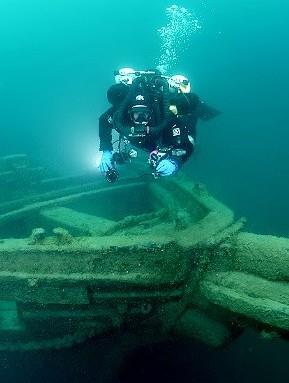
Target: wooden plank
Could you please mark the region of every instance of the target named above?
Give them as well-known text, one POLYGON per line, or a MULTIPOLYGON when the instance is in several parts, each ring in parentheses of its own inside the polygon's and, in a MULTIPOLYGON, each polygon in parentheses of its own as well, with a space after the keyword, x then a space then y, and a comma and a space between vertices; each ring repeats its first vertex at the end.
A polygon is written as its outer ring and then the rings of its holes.
POLYGON ((67 229, 74 235, 103 235, 110 229, 115 226, 115 221, 114 221, 88 214, 79 212, 75 210, 69 208, 63 207, 58 207, 56 208, 46 209, 41 211, 40 215, 48 221, 53 224, 58 225, 67 229))
POLYGON ((278 328, 289 330, 289 285, 285 282, 274 282, 252 275, 239 272, 220 272, 216 273, 208 273, 205 278, 201 283, 201 291, 211 302, 235 313, 278 328))

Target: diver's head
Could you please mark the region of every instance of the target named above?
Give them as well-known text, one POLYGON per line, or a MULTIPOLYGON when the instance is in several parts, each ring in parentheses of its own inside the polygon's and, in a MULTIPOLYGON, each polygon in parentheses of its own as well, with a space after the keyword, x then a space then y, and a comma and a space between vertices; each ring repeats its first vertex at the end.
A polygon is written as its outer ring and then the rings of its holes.
POLYGON ((141 105, 136 105, 132 106, 129 112, 130 118, 134 126, 138 126, 143 125, 141 126, 146 126, 148 125, 150 121, 152 116, 152 112, 150 108, 146 105, 139 104, 141 105))
POLYGON ((187 77, 186 77, 182 75, 173 75, 175 76, 171 76, 168 81, 170 93, 182 93, 186 94, 191 92, 191 86, 190 82, 187 77))
POLYGON ((135 70, 131 68, 122 68, 115 72, 115 82, 118 84, 122 83, 123 84, 127 85, 131 85, 133 81, 136 77, 135 70))

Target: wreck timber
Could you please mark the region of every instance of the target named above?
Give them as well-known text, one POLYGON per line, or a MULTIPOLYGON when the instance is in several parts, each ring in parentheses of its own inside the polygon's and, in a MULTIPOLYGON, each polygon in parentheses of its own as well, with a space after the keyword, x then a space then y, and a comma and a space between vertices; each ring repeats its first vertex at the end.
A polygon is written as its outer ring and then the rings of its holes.
MULTIPOLYGON (((220 346, 229 342, 246 327, 251 326, 267 333, 289 334, 289 239, 243 232, 244 219, 236 221, 230 209, 209 195, 205 187, 179 177, 162 180, 134 178, 124 179, 115 184, 107 184, 90 176, 77 177, 33 180, 23 194, 17 189, 10 199, 2 199, 0 205, 0 349, 8 350, 54 348, 66 347, 98 335, 129 331, 143 336, 148 340, 189 338, 196 339, 213 346, 220 346)), ((8 158, 9 167, 14 160, 22 170, 27 164, 24 157, 8 158)), ((8 170, 2 159, 2 173, 8 170)))

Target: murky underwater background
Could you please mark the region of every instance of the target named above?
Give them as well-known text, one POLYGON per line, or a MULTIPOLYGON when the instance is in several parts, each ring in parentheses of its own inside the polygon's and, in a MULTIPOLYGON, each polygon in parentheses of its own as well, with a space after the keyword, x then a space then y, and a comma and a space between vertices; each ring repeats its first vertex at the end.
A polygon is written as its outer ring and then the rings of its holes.
MULTIPOLYGON (((113 71, 123 65, 141 69, 167 63, 169 73, 182 73, 190 77, 194 89, 205 101, 221 110, 223 114, 213 121, 199 125, 197 151, 184 171, 194 180, 205 182, 213 195, 235 210, 237 216, 247 216, 249 231, 289 236, 289 134, 288 130, 289 72, 289 3, 285 0, 209 0, 183 1, 176 3, 192 13, 192 18, 177 19, 175 25, 179 37, 177 45, 166 46, 159 29, 167 25, 169 19, 165 9, 174 3, 162 0, 157 1, 29 0, 0 0, 0 155, 22 152, 27 153, 35 163, 44 165, 60 174, 71 174, 94 169, 97 155, 97 118, 107 107, 106 90, 113 81, 113 71)), ((289 376, 289 344, 277 340, 270 342, 258 339, 254 333, 248 332, 225 350, 211 350, 202 345, 189 343, 176 345, 168 344, 140 351, 129 359, 117 378, 113 370, 119 365, 122 353, 121 340, 116 337, 62 351, 4 354, 0 354, 0 380, 4 382, 118 382, 142 381, 203 382, 285 382, 289 376)))

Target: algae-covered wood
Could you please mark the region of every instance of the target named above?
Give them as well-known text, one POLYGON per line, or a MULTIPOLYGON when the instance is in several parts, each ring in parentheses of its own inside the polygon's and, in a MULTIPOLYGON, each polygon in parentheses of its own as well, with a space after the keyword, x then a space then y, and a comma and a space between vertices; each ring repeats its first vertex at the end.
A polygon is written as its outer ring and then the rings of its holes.
MULTIPOLYGON (((124 179, 112 186, 90 176, 44 179, 30 184, 30 192, 22 196, 18 191, 10 201, 4 200, 0 205, 0 349, 31 349, 68 346, 89 337, 117 331, 147 335, 147 341, 171 338, 190 337, 214 346, 220 346, 230 341, 247 326, 274 330, 282 335, 289 331, 288 239, 241 232, 246 220, 234 221, 234 212, 208 194, 203 186, 178 177, 158 180, 134 178, 124 179)), ((2 170, 15 172, 20 166, 30 169, 24 156, 2 161, 2 170), (15 170, 6 168, 14 163, 15 170)))

